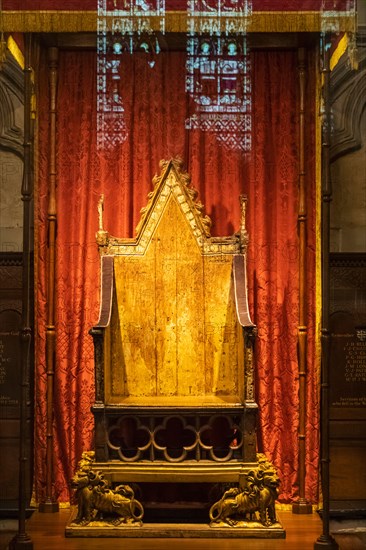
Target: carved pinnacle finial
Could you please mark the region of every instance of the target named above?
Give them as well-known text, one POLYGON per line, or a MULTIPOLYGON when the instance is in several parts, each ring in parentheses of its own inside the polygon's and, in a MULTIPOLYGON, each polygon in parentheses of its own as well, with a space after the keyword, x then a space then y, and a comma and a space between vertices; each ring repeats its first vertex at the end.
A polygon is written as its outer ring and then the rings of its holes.
POLYGON ((97 207, 98 213, 98 230, 96 234, 96 239, 98 246, 106 246, 108 243, 108 233, 103 227, 103 222, 104 200, 104 194, 101 194, 98 203, 97 207))
POLYGON ((246 226, 246 209, 248 200, 247 195, 242 194, 240 197, 241 216, 240 229, 240 248, 242 253, 246 253, 247 248, 249 240, 248 231, 247 233, 246 226))
POLYGON ((101 194, 98 203, 97 208, 98 212, 99 226, 98 230, 101 231, 103 231, 103 219, 104 201, 104 194, 101 194))

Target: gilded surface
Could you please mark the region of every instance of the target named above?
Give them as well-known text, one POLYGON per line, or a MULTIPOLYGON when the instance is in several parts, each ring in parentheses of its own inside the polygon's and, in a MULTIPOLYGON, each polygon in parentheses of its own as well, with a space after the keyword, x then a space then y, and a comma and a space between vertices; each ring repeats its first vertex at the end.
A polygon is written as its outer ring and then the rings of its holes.
POLYGON ((140 256, 146 253, 153 235, 166 209, 168 202, 174 197, 181 213, 191 230, 193 236, 202 254, 208 255, 221 254, 232 254, 240 252, 240 238, 236 235, 229 237, 210 237, 211 219, 203 213, 203 206, 197 199, 197 192, 190 184, 190 176, 182 170, 182 162, 178 159, 173 159, 169 161, 160 161, 161 173, 153 178, 154 189, 148 196, 148 205, 141 210, 141 219, 136 229, 137 235, 135 239, 119 238, 108 236, 108 246, 103 249, 101 253, 113 255, 131 255, 140 256))
POLYGON ((239 350, 243 348, 242 337, 237 325, 231 273, 232 269, 232 257, 228 255, 215 255, 203 256, 195 235, 175 196, 172 192, 165 205, 164 211, 155 230, 151 230, 146 253, 140 256, 119 255, 115 257, 115 307, 112 317, 112 362, 110 376, 106 377, 107 403, 119 403, 125 399, 151 397, 164 398, 180 397, 199 398, 214 403, 215 398, 237 402, 243 399, 243 376, 239 364, 239 350))
POLYGON ((140 526, 144 511, 140 502, 134 498, 134 492, 129 485, 120 485, 113 489, 110 488, 108 483, 101 472, 94 472, 92 468, 94 461, 94 451, 83 452, 82 457, 78 464, 78 468, 71 480, 71 486, 76 492, 78 511, 77 516, 72 523, 85 526, 91 524, 102 526, 126 524, 130 525, 140 526))
POLYGON ((242 478, 242 485, 239 487, 234 487, 224 492, 222 498, 211 506, 209 514, 211 522, 211 527, 228 527, 251 528, 260 526, 277 528, 281 527, 277 520, 275 508, 275 502, 278 496, 278 489, 280 482, 275 469, 271 463, 269 463, 264 455, 258 455, 259 461, 259 466, 245 474, 242 478))
MULTIPOLYGON (((101 253, 114 254, 114 295, 109 338, 105 343, 105 374, 106 403, 129 405, 160 405, 173 406, 236 405, 244 400, 243 337, 236 315, 232 273, 233 253, 240 253, 240 241, 237 235, 222 238, 210 236, 211 221, 203 212, 203 206, 197 199, 197 194, 179 160, 161 162, 161 174, 154 177, 154 190, 149 194, 147 207, 143 208, 135 239, 121 239, 108 236, 108 242, 100 244, 101 253)), ((99 232, 105 232, 102 219, 103 203, 102 198, 98 206, 99 218, 99 232)))
MULTIPOLYGON (((10 11, 6 10, 3 14, 4 32, 92 32, 96 33, 98 17, 96 11, 66 11, 60 10, 54 11, 24 10, 10 11)), ((313 11, 271 11, 259 11, 253 13, 248 22, 247 32, 320 32, 322 27, 321 12, 313 11)), ((177 12, 167 12, 165 26, 167 32, 187 32, 187 12, 177 12)), ((355 23, 353 13, 340 12, 334 22, 339 31, 353 32, 355 23)), ((160 22, 157 17, 156 24, 152 24, 153 30, 160 30, 160 22)))

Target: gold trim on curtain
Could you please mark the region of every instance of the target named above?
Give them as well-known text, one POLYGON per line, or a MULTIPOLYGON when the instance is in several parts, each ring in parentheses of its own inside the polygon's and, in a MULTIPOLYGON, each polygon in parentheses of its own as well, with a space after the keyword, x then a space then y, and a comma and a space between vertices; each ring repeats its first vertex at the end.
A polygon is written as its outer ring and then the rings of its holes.
MULTIPOLYGON (((320 64, 320 53, 318 47, 313 70, 317 76, 315 90, 315 179, 316 183, 315 190, 316 194, 315 199, 316 210, 315 215, 316 232, 315 241, 315 316, 315 363, 314 368, 318 382, 319 394, 319 405, 320 403, 321 371, 321 332, 322 310, 322 274, 321 249, 322 245, 321 234, 322 183, 321 179, 322 127, 321 102, 322 86, 322 75, 319 70, 320 64)), ((320 476, 319 478, 319 508, 322 498, 320 476)))
MULTIPOLYGON (((97 11, 68 11, 56 10, 42 11, 34 10, 22 11, 3 11, 4 32, 97 32, 97 11)), ((248 32, 321 32, 321 12, 315 11, 300 11, 296 12, 280 11, 260 11, 252 14, 248 22, 248 32)), ((166 32, 187 32, 187 13, 178 11, 166 12, 166 32)), ((340 31, 350 32, 354 31, 354 16, 346 12, 340 12, 336 19, 340 31)), ((160 23, 157 18, 155 30, 159 30, 160 23)))
POLYGON ((23 71, 24 69, 24 65, 25 65, 23 52, 21 50, 11 35, 7 37, 7 47, 10 52, 13 56, 23 71))
POLYGON ((335 68, 343 54, 347 51, 349 41, 348 36, 347 34, 344 34, 333 53, 330 60, 330 69, 331 71, 335 68))

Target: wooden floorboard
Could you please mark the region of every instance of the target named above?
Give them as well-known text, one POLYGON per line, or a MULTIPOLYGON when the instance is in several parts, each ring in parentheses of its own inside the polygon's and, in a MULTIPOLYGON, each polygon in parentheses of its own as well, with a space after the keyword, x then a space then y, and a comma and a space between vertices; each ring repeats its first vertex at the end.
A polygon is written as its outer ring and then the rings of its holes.
POLYGON ((163 539, 118 539, 114 538, 104 539, 95 539, 91 538, 85 539, 65 538, 64 531, 70 515, 70 510, 63 509, 56 514, 42 514, 36 511, 27 524, 27 531, 31 537, 35 550, 104 550, 108 549, 139 550, 281 550, 313 550, 314 543, 321 533, 322 525, 319 517, 316 513, 309 515, 295 515, 288 511, 280 511, 278 514, 281 522, 286 531, 286 539, 273 539, 269 540, 251 539, 181 539, 177 538, 163 539))

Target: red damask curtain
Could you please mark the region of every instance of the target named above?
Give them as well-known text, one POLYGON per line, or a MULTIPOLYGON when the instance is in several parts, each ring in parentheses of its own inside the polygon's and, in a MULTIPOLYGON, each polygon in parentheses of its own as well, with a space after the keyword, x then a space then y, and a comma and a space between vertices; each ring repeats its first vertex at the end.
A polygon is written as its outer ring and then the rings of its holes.
MULTIPOLYGON (((257 352, 257 396, 260 414, 258 437, 260 447, 277 466, 282 480, 281 501, 288 502, 297 497, 298 438, 298 365, 297 361, 298 291, 298 105, 297 60, 296 51, 252 52, 253 104, 252 151, 248 154, 227 150, 208 132, 185 130, 185 121, 191 107, 185 91, 185 54, 171 52, 158 55, 153 69, 138 55, 125 57, 123 94, 128 135, 126 141, 108 152, 98 152, 96 138, 96 55, 92 52, 60 51, 57 105, 57 240, 55 418, 55 494, 62 502, 70 499, 68 484, 82 451, 93 446, 93 418, 89 409, 94 399, 94 362, 92 340, 87 332, 98 318, 99 262, 95 238, 97 227, 96 205, 101 193, 105 194, 105 225, 110 233, 119 236, 132 236, 139 219, 139 211, 146 203, 153 175, 159 170, 159 159, 181 156, 213 224, 212 234, 231 234, 239 228, 239 194, 248 193, 248 227, 250 238, 248 272, 251 313, 258 327, 257 352)), ((39 72, 38 173, 36 191, 36 304, 35 465, 36 497, 40 501, 45 491, 46 407, 46 378, 45 355, 48 163, 48 82, 46 62, 42 60, 39 72)), ((317 502, 318 450, 318 382, 314 343, 315 271, 315 218, 314 133, 314 76, 308 84, 307 125, 308 269, 309 352, 307 443, 307 499, 317 502)))

